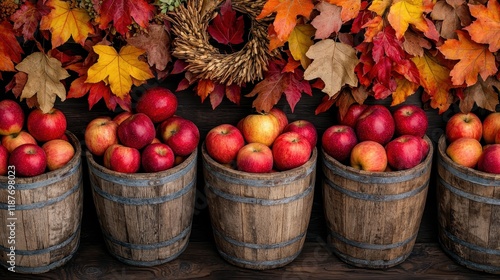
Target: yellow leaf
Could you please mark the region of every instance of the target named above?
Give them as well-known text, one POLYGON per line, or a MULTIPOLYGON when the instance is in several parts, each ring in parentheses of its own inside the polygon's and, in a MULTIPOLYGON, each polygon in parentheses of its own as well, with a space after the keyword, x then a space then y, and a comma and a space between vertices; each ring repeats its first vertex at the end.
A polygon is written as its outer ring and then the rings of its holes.
POLYGON ((97 45, 92 48, 99 56, 97 63, 91 66, 88 70, 86 83, 96 83, 103 81, 110 85, 111 92, 120 98, 124 98, 130 91, 133 84, 143 83, 147 80, 154 77, 151 72, 147 63, 139 60, 138 57, 145 53, 145 51, 129 45, 127 45, 120 49, 118 54, 113 47, 102 45, 97 45), (133 81, 134 79, 138 81, 133 81))
POLYGON ((401 39, 408 28, 410 24, 420 31, 424 32, 428 31, 429 28, 425 19, 423 15, 425 9, 423 5, 423 0, 402 0, 398 1, 394 1, 394 3, 391 7, 387 18, 389 22, 396 32, 397 39, 401 39))
POLYGON ((419 84, 414 83, 404 78, 400 79, 396 79, 397 86, 396 91, 392 93, 392 101, 391 106, 394 106, 403 103, 410 96, 415 93, 419 86, 419 84))
POLYGON ((52 48, 55 48, 65 43, 71 36, 77 42, 84 46, 85 41, 89 34, 93 34, 94 30, 92 25, 90 22, 90 17, 87 11, 81 8, 71 8, 69 2, 58 0, 49 0, 46 5, 53 8, 50 13, 42 18, 40 25, 40 29, 45 30, 50 30, 52 34, 52 48))
POLYGON ((378 16, 383 16, 388 7, 392 4, 392 0, 373 0, 371 5, 370 5, 368 9, 371 11, 375 12, 378 16))
POLYGON ((301 64, 305 69, 309 66, 310 62, 311 62, 309 58, 305 55, 309 48, 314 42, 310 39, 315 33, 315 28, 309 24, 301 24, 296 26, 290 35, 288 42, 290 51, 294 59, 301 62, 301 64))
POLYGON ((63 102, 66 98, 66 91, 64 86, 60 81, 70 76, 68 72, 63 68, 61 62, 55 58, 51 58, 40 52, 35 52, 28 56, 21 62, 16 67, 17 70, 27 73, 28 77, 27 83, 22 91, 20 100, 33 97, 36 93, 37 100, 40 108, 45 113, 52 109, 57 95, 63 102))

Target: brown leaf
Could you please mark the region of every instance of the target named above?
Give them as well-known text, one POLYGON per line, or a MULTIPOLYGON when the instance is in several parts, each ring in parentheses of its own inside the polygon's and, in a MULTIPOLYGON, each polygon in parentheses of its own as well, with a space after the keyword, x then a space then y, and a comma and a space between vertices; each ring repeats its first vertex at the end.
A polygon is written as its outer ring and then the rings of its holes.
POLYGON ((164 70, 169 62, 171 61, 170 48, 170 39, 169 35, 166 30, 164 25, 150 24, 146 32, 144 32, 136 36, 127 39, 127 42, 136 47, 142 49, 146 50, 149 65, 152 67, 155 66, 156 69, 160 71, 164 70))
POLYGON ((424 54, 424 48, 429 50, 432 46, 430 42, 423 37, 418 35, 415 33, 411 31, 407 31, 405 34, 405 40, 403 43, 403 49, 410 55, 422 57, 424 54))
POLYGON ((466 88, 464 92, 464 99, 460 100, 459 108, 462 112, 467 113, 471 111, 474 103, 479 107, 493 112, 495 111, 496 107, 499 103, 498 94, 494 88, 500 91, 500 81, 494 77, 490 77, 485 81, 478 79, 478 82, 470 87, 466 88))
POLYGON ((439 31, 441 36, 446 39, 457 38, 455 31, 471 23, 471 17, 467 5, 466 1, 462 0, 440 0, 435 4, 433 9, 431 15, 432 20, 437 21, 443 21, 439 23, 440 29, 439 31))

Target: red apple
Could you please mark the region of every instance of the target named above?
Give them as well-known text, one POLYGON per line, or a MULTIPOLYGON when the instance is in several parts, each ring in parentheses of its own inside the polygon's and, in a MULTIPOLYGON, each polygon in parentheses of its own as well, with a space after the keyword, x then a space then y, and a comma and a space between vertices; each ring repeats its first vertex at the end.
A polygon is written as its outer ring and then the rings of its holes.
POLYGON ((237 158, 236 156, 240 148, 242 148, 245 144, 243 136, 239 130, 235 126, 228 124, 222 124, 211 129, 207 134, 205 141, 205 145, 208 153, 213 159, 222 164, 229 163, 237 158))
POLYGON ((465 137, 466 138, 474 138, 480 142, 482 135, 482 123, 478 116, 473 113, 462 113, 460 112, 453 115, 446 124, 445 133, 446 139, 448 140, 449 144, 459 138, 465 137))
POLYGON ((419 164, 421 162, 423 154, 424 154, 422 150, 423 148, 419 137, 414 135, 402 135, 392 140, 387 144, 385 148, 387 157, 387 161, 390 166, 392 170, 404 170, 412 168, 419 164))
POLYGON ((45 153, 42 148, 37 145, 33 144, 25 144, 18 147, 10 154, 9 161, 9 165, 13 165, 15 168, 16 176, 25 177, 29 177, 36 176, 41 174, 45 172, 46 166, 46 157, 45 153))
POLYGON ((148 116, 142 113, 136 113, 125 120, 118 126, 117 131, 118 138, 121 144, 132 148, 141 149, 152 142, 155 137, 156 132, 154 124, 148 116))
POLYGON ((175 157, 173 152, 171 148, 167 145, 162 143, 154 143, 156 144, 151 144, 145 147, 141 155, 142 166, 145 172, 157 172, 166 170, 174 166, 175 157))
POLYGON ((427 156, 429 152, 430 148, 430 146, 429 142, 426 141, 425 138, 420 138, 420 140, 422 148, 422 160, 424 160, 427 156))
POLYGON ((273 115, 269 114, 250 114, 243 119, 241 126, 241 131, 247 143, 252 143, 256 142, 261 143, 267 146, 271 146, 274 141, 280 133, 280 128, 278 120, 273 115))
POLYGON ((8 162, 9 154, 8 150, 4 146, 0 145, 0 176, 3 176, 7 174, 8 168, 8 162))
POLYGON ((395 130, 395 126, 393 118, 391 113, 385 106, 379 105, 371 105, 362 112, 358 119, 356 123, 355 130, 357 137, 360 142, 369 140, 377 142, 382 145, 387 144, 392 138, 394 134, 395 130))
POLYGON ((344 116, 341 115, 339 110, 338 112, 337 119, 338 119, 338 123, 342 125, 346 125, 351 127, 354 128, 358 119, 361 114, 368 106, 369 105, 354 103, 349 106, 349 107, 347 111, 344 116))
POLYGON ((301 135, 304 136, 311 145, 311 149, 312 149, 316 146, 317 140, 317 131, 315 127, 311 122, 304 120, 297 120, 290 123, 284 128, 283 132, 296 132, 301 135))
POLYGON ((159 132, 162 141, 168 145, 173 151, 176 156, 187 156, 191 154, 197 147, 199 142, 200 136, 199 131, 196 125, 191 121, 177 116, 173 116, 162 122, 159 128, 159 132))
POLYGON ((491 144, 487 146, 489 147, 484 148, 482 153, 478 161, 477 165, 477 169, 481 171, 496 174, 500 174, 500 144, 491 144))
POLYGON ((238 170, 253 173, 267 173, 271 172, 273 165, 273 155, 271 150, 268 146, 261 143, 249 143, 241 148, 237 154, 236 163, 238 170))
POLYGON ((471 168, 475 168, 480 157, 483 151, 483 148, 481 144, 477 139, 473 138, 459 138, 449 144, 446 150, 446 154, 456 163, 463 166, 471 168))
POLYGON ((387 157, 385 149, 380 143, 373 141, 368 140, 360 142, 354 146, 351 152, 350 160, 350 164, 353 168, 367 171, 376 172, 382 172, 386 170, 387 164, 387 157))
POLYGON ((171 91, 166 88, 160 87, 158 86, 147 89, 138 100, 136 110, 139 113, 143 113, 147 115, 154 123, 159 123, 165 120, 174 115, 177 109, 178 103, 177 98, 171 91))
POLYGON ((322 138, 322 146, 325 152, 332 157, 338 161, 342 162, 349 159, 350 154, 353 147, 358 143, 356 135, 353 128, 347 125, 335 125, 330 127, 323 133, 322 138))
POLYGON ((2 137, 2 145, 7 148, 10 154, 15 148, 24 144, 37 144, 36 140, 32 135, 25 131, 20 131, 20 132, 8 135, 2 137))
POLYGON ((295 168, 300 166, 306 163, 309 159, 314 146, 311 146, 311 144, 306 137, 301 134, 297 132, 289 131, 290 132, 285 132, 277 137, 272 147, 273 160, 276 168, 279 170, 283 171, 295 168))
POLYGON ((44 142, 51 140, 60 138, 65 132, 67 127, 67 123, 66 118, 62 111, 55 108, 52 108, 49 112, 45 113, 40 109, 36 109, 30 112, 27 119, 27 130, 37 141, 44 142))
POLYGON ((7 135, 20 132, 22 130, 24 123, 24 113, 20 105, 16 101, 10 100, 2 100, 0 103, 0 135, 7 135))
POLYGON ((491 113, 483 120, 482 125, 482 131, 483 135, 482 136, 485 143, 486 144, 491 144, 496 143, 495 138, 500 128, 500 112, 495 112, 491 113))
POLYGON ((113 145, 118 143, 117 130, 118 125, 108 117, 98 117, 89 122, 85 130, 84 137, 85 143, 88 150, 94 155, 98 156, 102 156, 105 152, 109 146, 113 145))
POLYGON ((43 149, 46 155, 47 163, 47 167, 50 171, 58 169, 62 167, 68 163, 73 157, 75 153, 74 147, 67 141, 59 139, 54 139, 47 142, 42 145, 42 149, 43 149))
POLYGON ((397 136, 406 135, 414 135, 421 138, 425 136, 428 126, 428 119, 425 111, 421 108, 415 105, 411 104, 399 106, 392 114, 394 119, 395 127, 395 132, 397 136))
POLYGON ((125 111, 115 116, 112 120, 118 124, 119 125, 125 120, 133 115, 133 113, 131 112, 125 111))
POLYGON ((281 134, 288 123, 288 119, 286 115, 282 110, 275 107, 273 107, 269 112, 269 114, 273 115, 278 120, 279 126, 279 130, 281 134))
POLYGON ((105 167, 112 170, 117 172, 128 173, 134 173, 138 171, 140 167, 141 163, 141 156, 139 150, 135 148, 129 147, 119 144, 113 144, 105 151, 104 156, 103 162, 105 167))

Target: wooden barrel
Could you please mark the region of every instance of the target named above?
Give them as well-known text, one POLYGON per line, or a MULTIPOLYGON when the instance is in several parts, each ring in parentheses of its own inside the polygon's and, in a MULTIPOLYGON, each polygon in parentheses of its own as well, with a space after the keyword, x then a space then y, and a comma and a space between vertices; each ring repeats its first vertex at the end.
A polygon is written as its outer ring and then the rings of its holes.
POLYGON ((153 266, 171 261, 178 257, 187 248, 193 218, 196 188, 197 151, 195 150, 184 162, 170 169, 161 172, 151 173, 139 173, 129 174, 112 171, 97 163, 90 152, 86 152, 93 198, 102 232, 109 252, 120 261, 127 264, 137 266, 153 266))
POLYGON ((375 268, 386 268, 394 266, 406 260, 413 248, 416 239, 425 205, 431 170, 433 150, 433 146, 429 138, 425 136, 425 140, 429 143, 430 149, 426 159, 418 165, 408 170, 384 172, 369 172, 356 169, 338 162, 323 151, 323 171, 325 176, 322 185, 325 217, 328 230, 328 236, 327 241, 335 255, 345 262, 358 267, 375 268))
POLYGON ((453 162, 446 154, 446 139, 443 135, 439 140, 438 147, 438 162, 437 167, 438 173, 437 186, 439 242, 444 251, 454 260, 458 263, 472 269, 491 273, 500 274, 500 175, 492 174, 461 166, 453 162))
POLYGON ((286 171, 262 174, 247 173, 228 168, 214 161, 207 153, 204 145, 202 150, 205 190, 215 242, 219 253, 225 260, 234 265, 241 267, 259 270, 281 267, 293 261, 299 254, 303 248, 312 208, 315 180, 317 152, 315 148, 310 160, 300 167, 286 171))
POLYGON ((70 260, 78 249, 80 238, 80 230, 82 214, 83 198, 82 172, 81 159, 82 153, 79 141, 73 134, 67 131, 66 134, 75 149, 75 156, 62 168, 33 177, 16 177, 13 169, 9 169, 7 176, 0 176, 0 224, 0 248, 1 254, 0 261, 1 265, 12 271, 32 274, 43 273, 61 266, 70 260))

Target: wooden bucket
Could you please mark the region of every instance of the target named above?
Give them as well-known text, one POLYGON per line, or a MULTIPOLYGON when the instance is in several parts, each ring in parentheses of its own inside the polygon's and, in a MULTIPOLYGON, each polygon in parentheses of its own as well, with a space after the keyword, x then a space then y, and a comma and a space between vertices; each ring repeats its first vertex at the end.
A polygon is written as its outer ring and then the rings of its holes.
POLYGON ((178 257, 187 248, 193 218, 196 188, 197 151, 195 150, 184 162, 168 170, 154 173, 139 173, 129 174, 112 171, 97 163, 90 152, 86 151, 93 197, 99 221, 108 251, 121 262, 136 266, 153 266, 171 261, 178 257))
POLYGON ((444 251, 454 260, 458 263, 472 269, 491 273, 500 274, 500 175, 492 174, 461 166, 453 162, 446 154, 446 139, 443 135, 439 140, 438 147, 438 173, 437 186, 439 242, 444 251))
POLYGON ((433 146, 429 138, 424 136, 430 147, 429 153, 422 163, 408 170, 385 172, 370 172, 358 170, 337 161, 323 151, 323 171, 325 176, 323 182, 323 196, 325 217, 329 233, 327 241, 335 255, 345 262, 358 267, 375 268, 388 268, 403 262, 410 255, 416 239, 425 205, 431 170, 433 150, 433 146))
POLYGON ((5 176, 0 176, 0 220, 2 225, 0 229, 0 237, 1 265, 12 271, 32 274, 43 273, 62 266, 72 258, 79 246, 83 201, 83 194, 81 158, 82 153, 79 141, 71 132, 67 131, 66 134, 75 149, 75 156, 62 168, 33 177, 17 177, 11 172, 5 176))
POLYGON ((288 171, 262 174, 254 174, 230 169, 214 161, 207 153, 203 145, 202 150, 205 191, 216 245, 219 253, 225 260, 234 265, 241 267, 260 270, 281 267, 293 261, 299 254, 303 248, 312 208, 315 180, 317 152, 315 148, 310 160, 302 166, 288 171))

